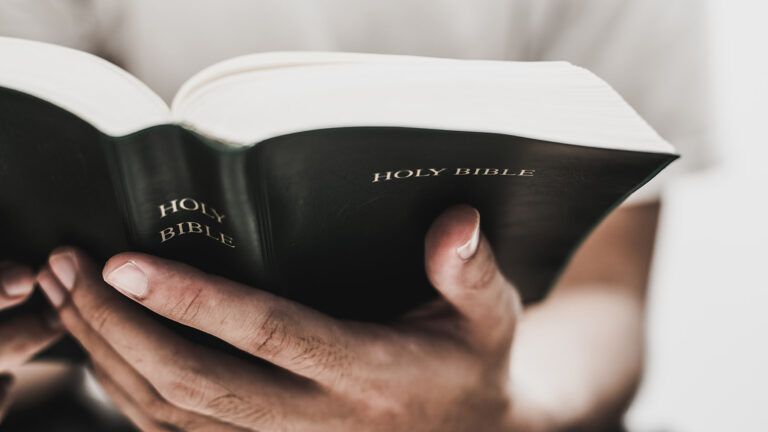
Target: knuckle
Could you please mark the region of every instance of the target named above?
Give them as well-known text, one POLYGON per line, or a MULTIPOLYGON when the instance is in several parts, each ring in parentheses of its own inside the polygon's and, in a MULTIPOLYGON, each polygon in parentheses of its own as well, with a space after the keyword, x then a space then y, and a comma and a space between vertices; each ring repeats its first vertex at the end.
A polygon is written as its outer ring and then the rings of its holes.
POLYGON ((181 290, 181 294, 168 299, 164 309, 167 310, 170 318, 183 322, 192 322, 196 320, 201 310, 204 301, 203 297, 203 291, 202 287, 191 285, 181 290))
POLYGON ((185 430, 176 425, 172 422, 160 419, 149 419, 147 425, 143 425, 142 431, 146 430, 148 432, 181 432, 185 430))
POLYGON ((465 285, 472 291, 481 290, 486 287, 495 282, 500 275, 496 263, 493 259, 486 259, 481 262, 476 270, 465 276, 465 285))
POLYGON ((328 331, 337 332, 333 327, 324 327, 323 332, 307 331, 302 323, 297 322, 295 312, 278 308, 273 308, 256 319, 244 336, 242 348, 255 356, 265 359, 279 359, 288 364, 291 371, 298 373, 308 373, 321 378, 327 383, 341 380, 348 371, 347 367, 353 360, 353 351, 346 345, 344 334, 337 337, 326 337, 322 336, 328 331))
POLYGON ((189 426, 191 421, 188 418, 188 414, 174 407, 167 402, 158 397, 147 406, 140 405, 144 413, 148 418, 149 424, 149 430, 161 432, 180 432, 192 430, 189 426))
POLYGON ((253 331, 246 337, 250 340, 246 343, 251 349, 253 353, 259 356, 272 357, 279 355, 293 342, 291 337, 293 324, 289 320, 287 314, 277 309, 271 309, 260 319, 256 323, 253 331))
POLYGON ((317 376, 322 376, 323 381, 333 386, 345 380, 349 370, 349 366, 353 361, 349 350, 341 346, 334 342, 330 342, 322 338, 314 336, 296 338, 297 343, 295 348, 295 352, 292 356, 291 361, 294 371, 299 372, 308 371, 317 376))
POLYGON ((207 402, 206 407, 211 411, 215 412, 224 417, 230 417, 238 413, 242 412, 242 408, 247 405, 241 397, 232 393, 227 393, 216 397, 207 402))
POLYGON ((180 420, 164 421, 156 421, 154 425, 155 430, 159 432, 190 432, 195 430, 191 421, 187 420, 179 419, 180 420))
POLYGON ((195 410, 205 406, 208 398, 208 394, 210 390, 210 382, 201 374, 193 370, 187 369, 182 369, 170 374, 166 380, 158 386, 157 390, 164 399, 176 406, 185 409, 195 410))
POLYGON ((100 304, 96 305, 89 307, 87 312, 88 320, 96 332, 103 333, 107 329, 114 317, 114 313, 112 309, 105 304, 100 304))
POLYGON ((409 352, 414 349, 417 345, 414 338, 410 335, 405 333, 399 335, 398 340, 394 340, 386 333, 364 341, 363 348, 365 362, 377 368, 390 368, 395 366, 402 360, 403 354, 398 350, 392 348, 398 346, 398 342, 404 346, 409 352))
POLYGON ((173 417, 173 409, 169 403, 156 394, 146 394, 137 396, 136 401, 137 405, 150 417, 160 423, 169 422, 173 417))
POLYGON ((321 375, 327 379, 340 379, 345 371, 345 366, 351 362, 350 355, 350 350, 339 342, 342 338, 332 341, 313 333, 304 331, 301 324, 296 322, 293 314, 276 308, 269 311, 255 323, 254 328, 246 337, 248 339, 245 344, 249 352, 259 357, 268 359, 280 357, 289 362, 293 371, 298 372, 312 371, 314 375, 321 375))
POLYGON ((262 426, 276 423, 276 411, 260 403, 255 403, 231 392, 227 392, 210 400, 206 405, 206 411, 212 413, 218 417, 230 420, 241 420, 246 423, 253 424, 258 424, 262 426))
POLYGON ((375 423, 395 425, 400 424, 403 418, 408 417, 407 413, 409 409, 408 407, 407 398, 393 398, 383 392, 374 392, 367 396, 355 410, 360 413, 360 415, 370 419, 374 419, 375 423))

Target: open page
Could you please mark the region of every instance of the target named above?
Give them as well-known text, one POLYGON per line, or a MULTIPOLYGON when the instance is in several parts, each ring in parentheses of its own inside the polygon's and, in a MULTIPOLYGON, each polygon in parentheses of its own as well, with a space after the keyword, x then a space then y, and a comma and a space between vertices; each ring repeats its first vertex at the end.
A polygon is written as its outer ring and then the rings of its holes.
POLYGON ((562 143, 604 148, 669 153, 675 152, 610 86, 588 71, 563 62, 530 62, 476 61, 364 54, 312 53, 254 54, 215 66, 191 79, 174 102, 174 120, 210 137, 238 145, 249 145, 275 136, 307 130, 340 127, 371 126, 391 126, 499 133, 562 143))
POLYGON ((19 39, 0 37, 0 57, 3 63, 0 69, 0 86, 24 92, 45 100, 65 109, 87 121, 105 133, 116 136, 127 134, 153 125, 169 122, 169 109, 162 99, 134 76, 104 59, 76 50, 44 43, 19 39))
POLYGON ((610 86, 589 72, 564 62, 469 61, 407 56, 323 52, 269 53, 246 56, 213 65, 192 78, 182 87, 173 104, 173 114, 161 99, 139 80, 118 67, 98 57, 75 50, 38 42, 0 37, 0 56, 8 60, 0 71, 0 86, 18 90, 49 101, 81 117, 108 135, 121 136, 158 124, 178 123, 214 139, 240 146, 253 144, 272 137, 307 130, 341 127, 372 126, 391 126, 497 133, 584 146, 667 153, 675 152, 610 86))

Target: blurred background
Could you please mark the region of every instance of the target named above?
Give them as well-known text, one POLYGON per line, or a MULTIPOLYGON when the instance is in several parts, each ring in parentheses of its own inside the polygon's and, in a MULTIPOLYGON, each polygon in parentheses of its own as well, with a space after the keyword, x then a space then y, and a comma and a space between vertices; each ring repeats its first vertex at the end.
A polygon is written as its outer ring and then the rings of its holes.
POLYGON ((714 121, 716 126, 717 164, 710 170, 675 180, 665 192, 661 226, 650 297, 648 323, 648 361, 644 383, 626 421, 632 432, 664 431, 694 432, 737 431, 768 431, 768 283, 764 275, 768 262, 768 140, 765 127, 768 122, 768 51, 764 48, 768 37, 768 2, 712 0, 710 18, 714 121))

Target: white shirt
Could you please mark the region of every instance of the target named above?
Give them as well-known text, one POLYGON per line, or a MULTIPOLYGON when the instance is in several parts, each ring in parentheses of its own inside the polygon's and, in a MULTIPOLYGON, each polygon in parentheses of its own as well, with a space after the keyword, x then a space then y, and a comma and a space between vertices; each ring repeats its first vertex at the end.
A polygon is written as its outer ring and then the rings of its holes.
POLYGON ((319 50, 406 54, 474 59, 539 60, 566 60, 591 70, 611 84, 657 131, 677 148, 684 158, 632 197, 632 203, 657 198, 664 178, 680 171, 701 167, 708 161, 711 132, 709 113, 706 1, 694 0, 263 0, 5 0, 0 3, 0 35, 22 37, 52 42, 100 54, 123 66, 169 101, 184 80, 211 63, 247 53, 278 50, 319 50))

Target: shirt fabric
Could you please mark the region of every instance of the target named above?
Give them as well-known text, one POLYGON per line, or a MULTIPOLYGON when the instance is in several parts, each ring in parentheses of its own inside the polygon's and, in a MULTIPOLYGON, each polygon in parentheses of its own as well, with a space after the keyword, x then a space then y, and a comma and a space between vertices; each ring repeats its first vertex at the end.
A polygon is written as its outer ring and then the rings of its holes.
POLYGON ((278 50, 319 50, 403 54, 470 59, 523 60, 565 60, 588 69, 607 81, 665 138, 682 154, 683 158, 630 198, 630 204, 657 199, 664 180, 678 172, 700 168, 708 162, 711 131, 709 116, 706 1, 696 0, 260 0, 130 0, 5 0, 0 3, 0 35, 28 38, 56 43, 99 54, 121 65, 169 101, 184 81, 206 66, 241 54, 278 50))

